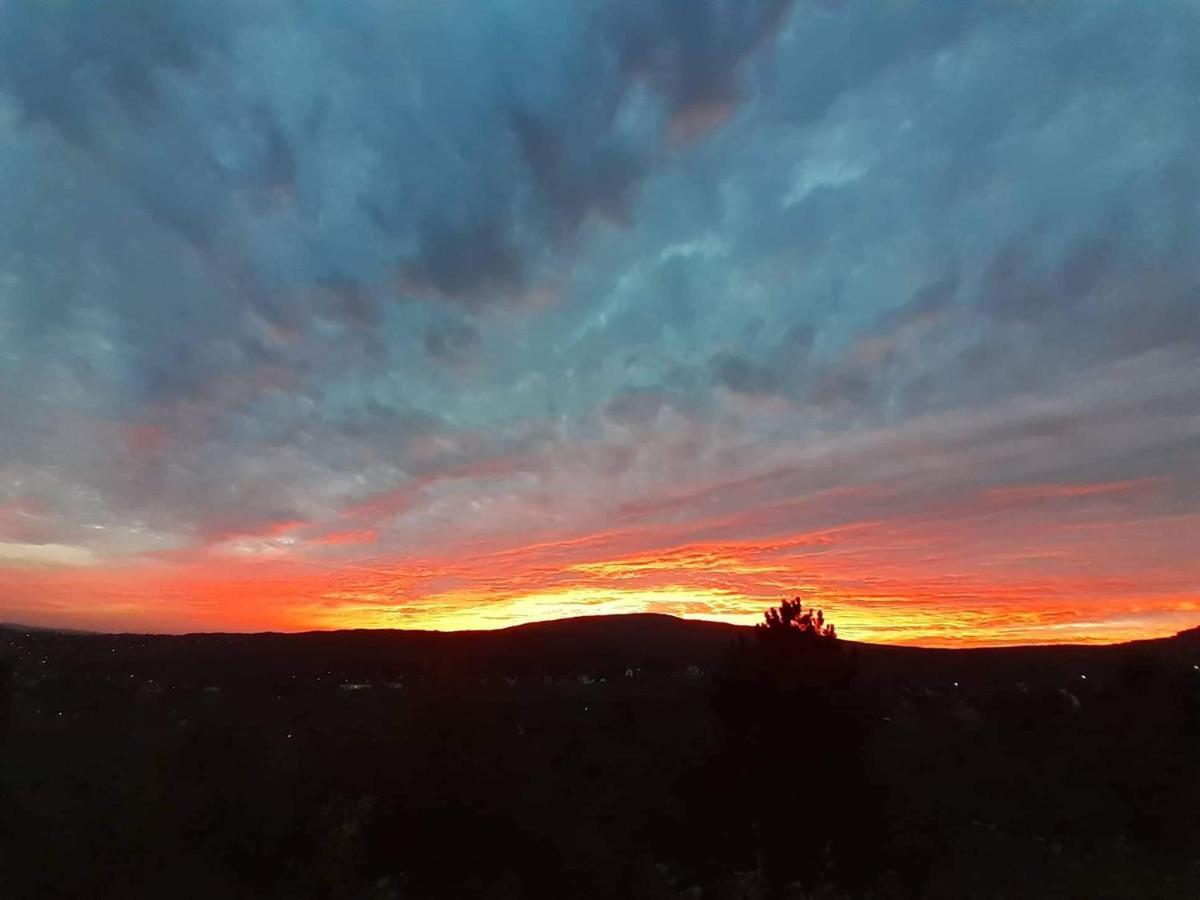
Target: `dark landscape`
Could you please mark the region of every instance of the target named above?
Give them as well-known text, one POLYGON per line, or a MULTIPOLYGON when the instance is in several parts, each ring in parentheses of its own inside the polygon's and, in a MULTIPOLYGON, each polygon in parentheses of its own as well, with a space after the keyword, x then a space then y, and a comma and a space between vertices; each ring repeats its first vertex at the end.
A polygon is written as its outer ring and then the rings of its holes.
POLYGON ((104 635, 4 627, 0 875, 4 897, 518 898, 523 897, 737 898, 770 897, 1200 897, 1200 630, 1122 645, 933 650, 849 643, 798 628, 760 630, 653 615, 576 618, 478 633, 355 631, 298 634, 104 635))
POLYGON ((1200 900, 1200 0, 0 0, 0 900, 1200 900))

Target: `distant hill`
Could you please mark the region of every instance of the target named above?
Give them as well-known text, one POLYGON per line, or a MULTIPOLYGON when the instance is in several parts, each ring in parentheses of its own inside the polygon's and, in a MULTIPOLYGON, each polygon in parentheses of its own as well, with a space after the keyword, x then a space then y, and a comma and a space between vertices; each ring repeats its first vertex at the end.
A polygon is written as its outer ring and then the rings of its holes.
MULTIPOLYGON (((211 682, 323 676, 352 679, 384 679, 402 675, 435 678, 595 674, 613 676, 633 667, 648 673, 678 671, 693 665, 707 671, 718 665, 738 639, 753 639, 751 627, 684 619, 658 613, 582 617, 525 624, 498 630, 449 632, 394 630, 352 630, 299 633, 153 635, 68 633, 0 625, 11 637, 5 644, 31 644, 73 668, 129 666, 157 671, 165 678, 211 682)), ((1085 677, 1102 677, 1134 664, 1200 665, 1200 627, 1169 638, 1101 646, 1068 645, 970 649, 932 649, 851 643, 867 675, 924 683, 1066 683, 1085 677)))
POLYGON ((1 644, 35 651, 76 672, 92 668, 99 673, 123 668, 171 681, 215 683, 329 676, 335 679, 387 679, 404 675, 441 681, 467 677, 597 674, 613 676, 633 667, 648 672, 675 671, 694 664, 706 669, 717 663, 740 634, 748 634, 751 629, 651 614, 588 617, 534 623, 497 630, 448 632, 409 630, 350 630, 298 633, 219 633, 166 635, 74 633, 7 627, 10 638, 1 644))

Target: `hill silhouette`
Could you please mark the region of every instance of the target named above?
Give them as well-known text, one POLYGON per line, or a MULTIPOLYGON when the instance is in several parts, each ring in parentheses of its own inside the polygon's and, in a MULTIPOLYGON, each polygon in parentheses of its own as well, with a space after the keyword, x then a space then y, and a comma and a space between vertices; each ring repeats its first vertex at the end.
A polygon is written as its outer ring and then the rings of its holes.
MULTIPOLYGON (((193 676, 224 681, 253 673, 262 679, 322 671, 354 678, 380 677, 403 670, 432 677, 496 677, 506 675, 610 675, 634 666, 648 672, 680 671, 692 665, 706 671, 717 665, 735 642, 752 640, 754 627, 688 619, 653 613, 573 617, 522 624, 499 629, 445 632, 428 630, 354 629, 292 633, 195 633, 179 635, 70 632, 0 624, 0 636, 30 634, 35 641, 51 644, 75 666, 127 664, 190 669, 193 676)), ((994 685, 1015 681, 1061 683, 1091 672, 1100 677, 1145 656, 1175 666, 1200 661, 1199 626, 1170 637, 1104 645, 1041 645, 979 648, 927 648, 841 641, 856 652, 865 673, 886 678, 904 678, 924 682, 966 681, 994 685)))

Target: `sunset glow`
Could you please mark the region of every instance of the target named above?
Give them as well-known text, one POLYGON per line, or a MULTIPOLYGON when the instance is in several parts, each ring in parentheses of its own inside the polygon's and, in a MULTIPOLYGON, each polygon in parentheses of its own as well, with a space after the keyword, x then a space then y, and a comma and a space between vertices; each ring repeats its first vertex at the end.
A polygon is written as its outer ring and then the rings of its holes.
POLYGON ((1164 1, 1154 18, 1135 3, 754 3, 687 19, 672 4, 451 4, 236 4, 173 0, 134 17, 127 4, 0 3, 0 622, 119 631, 495 628, 563 616, 647 611, 749 624, 777 599, 800 593, 851 639, 932 646, 1115 641, 1171 634, 1200 623, 1200 121, 1196 4, 1164 1), (26 39, 58 28, 60 43, 26 39))

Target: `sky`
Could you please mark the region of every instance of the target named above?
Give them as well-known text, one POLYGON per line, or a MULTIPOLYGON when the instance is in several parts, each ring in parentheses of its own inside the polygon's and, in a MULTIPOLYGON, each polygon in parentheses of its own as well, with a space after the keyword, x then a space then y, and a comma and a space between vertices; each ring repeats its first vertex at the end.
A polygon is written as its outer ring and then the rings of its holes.
POLYGON ((567 615, 648 611, 748 623, 780 597, 802 594, 852 639, 930 645, 1096 642, 1165 635, 1200 623, 1200 286, 1200 5, 1192 0, 441 0, 110 0, 0 0, 0 622, 119 631, 301 630, 351 627, 490 628, 567 615))

